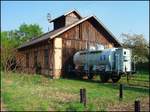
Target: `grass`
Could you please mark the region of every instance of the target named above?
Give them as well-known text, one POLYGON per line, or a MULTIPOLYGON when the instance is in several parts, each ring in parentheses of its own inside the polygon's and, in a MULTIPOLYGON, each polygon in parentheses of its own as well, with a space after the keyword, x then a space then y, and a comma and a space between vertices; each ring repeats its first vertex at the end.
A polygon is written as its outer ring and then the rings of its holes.
MULTIPOLYGON (((149 89, 145 87, 140 86, 140 87, 133 86, 131 87, 126 83, 126 79, 122 77, 122 80, 118 83, 124 83, 124 93, 123 100, 119 102, 119 84, 105 83, 101 83, 97 81, 93 80, 93 81, 86 80, 68 79, 58 79, 54 80, 40 75, 33 74, 33 75, 14 73, 9 72, 11 73, 4 74, 2 71, 1 76, 1 96, 6 110, 21 111, 27 111, 32 110, 37 111, 46 111, 51 110, 51 111, 55 110, 60 111, 58 110, 65 111, 73 111, 94 110, 94 111, 98 110, 103 111, 116 110, 120 111, 123 110, 130 111, 134 110, 134 102, 137 98, 140 99, 142 105, 141 109, 143 110, 147 110, 148 112, 149 102, 149 89), (79 92, 80 88, 86 88, 87 92, 87 106, 85 107, 81 104, 79 102, 80 98, 79 96, 79 92)), ((143 81, 147 80, 149 83, 148 79, 148 75, 142 74, 132 78, 132 80, 130 80, 130 83, 134 83, 133 78, 139 79, 143 81)))
POLYGON ((137 72, 137 74, 133 74, 135 75, 129 77, 129 82, 127 82, 127 77, 122 77, 120 81, 122 83, 130 85, 144 87, 148 87, 148 89, 150 85, 149 84, 149 73, 147 72, 137 72))

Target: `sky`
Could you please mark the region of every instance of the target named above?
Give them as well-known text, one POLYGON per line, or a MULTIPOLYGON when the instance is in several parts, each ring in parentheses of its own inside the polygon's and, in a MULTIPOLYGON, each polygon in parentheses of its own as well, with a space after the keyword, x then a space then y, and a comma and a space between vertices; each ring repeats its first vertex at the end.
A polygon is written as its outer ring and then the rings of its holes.
POLYGON ((139 34, 143 34, 146 39, 149 40, 149 2, 147 1, 11 1, 2 1, 1 4, 1 31, 6 31, 16 29, 18 29, 19 26, 24 23, 29 24, 39 24, 42 28, 43 32, 48 32, 48 26, 51 31, 53 28, 53 24, 52 23, 50 24, 47 20, 47 13, 50 13, 52 19, 61 15, 69 11, 74 9, 78 10, 80 14, 84 17, 85 16, 93 15, 97 16, 102 23, 119 39, 120 38, 122 33, 139 34))

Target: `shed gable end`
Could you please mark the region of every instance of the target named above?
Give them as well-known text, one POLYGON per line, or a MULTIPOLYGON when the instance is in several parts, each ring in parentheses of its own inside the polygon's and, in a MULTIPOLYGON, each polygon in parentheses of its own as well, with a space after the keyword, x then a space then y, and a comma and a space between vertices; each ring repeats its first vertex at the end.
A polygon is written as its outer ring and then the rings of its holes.
POLYGON ((81 19, 81 16, 77 13, 74 11, 71 12, 65 15, 63 15, 51 21, 54 22, 54 30, 57 30, 58 29, 69 25, 72 24, 81 19))

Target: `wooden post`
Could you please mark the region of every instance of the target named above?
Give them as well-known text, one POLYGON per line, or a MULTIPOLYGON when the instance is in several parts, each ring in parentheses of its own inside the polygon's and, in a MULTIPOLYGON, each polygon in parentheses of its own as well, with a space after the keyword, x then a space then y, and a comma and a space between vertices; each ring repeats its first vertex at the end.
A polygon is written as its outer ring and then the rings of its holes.
POLYGON ((120 84, 119 93, 119 99, 122 100, 123 98, 123 86, 124 85, 120 84))
POLYGON ((83 92, 83 103, 85 107, 86 105, 86 100, 87 102, 86 95, 86 89, 84 87, 83 92))
POLYGON ((135 100, 135 112, 140 112, 140 101, 139 100, 135 100))
POLYGON ((83 105, 86 106, 86 100, 87 102, 86 95, 86 89, 84 88, 85 89, 80 89, 80 103, 81 103, 85 104, 83 105))
POLYGON ((80 89, 80 103, 83 103, 83 89, 80 89))
POLYGON ((129 85, 129 74, 127 74, 127 82, 129 85))

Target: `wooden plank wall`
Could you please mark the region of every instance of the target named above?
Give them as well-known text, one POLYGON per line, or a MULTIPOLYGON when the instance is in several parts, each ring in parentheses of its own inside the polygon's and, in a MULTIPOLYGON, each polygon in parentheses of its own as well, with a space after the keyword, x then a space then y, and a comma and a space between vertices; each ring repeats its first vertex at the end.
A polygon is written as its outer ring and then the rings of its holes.
POLYGON ((37 50, 38 51, 37 62, 40 63, 41 67, 41 74, 48 75, 52 75, 53 73, 52 74, 53 70, 53 59, 54 61, 53 52, 54 52, 53 49, 53 40, 51 40, 49 44, 47 43, 48 41, 44 44, 35 46, 31 48, 26 49, 23 51, 19 51, 18 55, 19 54, 17 57, 20 57, 17 59, 22 58, 23 58, 23 61, 21 66, 26 73, 30 73, 32 74, 36 72, 35 70, 34 63, 34 52, 37 50), (49 49, 49 66, 47 69, 44 65, 44 51, 45 49, 49 49), (26 53, 29 53, 29 67, 26 66, 26 53))
POLYGON ((102 44, 106 47, 113 47, 113 44, 108 41, 92 24, 88 21, 86 21, 81 24, 69 30, 61 35, 59 36, 62 37, 62 68, 65 74, 67 72, 72 68, 74 68, 73 60, 73 56, 77 51, 84 50, 87 48, 87 42, 89 38, 89 44, 91 45, 102 44))
MULTIPOLYGON (((104 35, 93 26, 90 21, 86 21, 81 24, 74 27, 69 30, 58 36, 58 38, 62 38, 62 50, 61 48, 62 54, 62 71, 64 75, 74 68, 73 59, 73 55, 78 51, 87 49, 88 38, 89 40, 89 44, 94 46, 97 44, 102 44, 106 46, 104 47, 111 47, 115 46, 109 41, 111 40, 107 40, 104 35)), ((34 60, 34 51, 37 50, 38 50, 38 61, 41 65, 41 74, 50 75, 52 76, 55 69, 56 69, 54 65, 54 60, 56 61, 58 59, 54 59, 54 38, 48 42, 48 39, 44 44, 33 46, 35 47, 25 49, 24 51, 20 51, 24 54, 24 60, 23 64, 24 70, 28 73, 35 73, 34 60), (49 67, 47 68, 44 67, 44 51, 47 47, 49 50, 49 67), (26 60, 25 55, 27 53, 29 53, 29 67, 26 67, 26 60)))
POLYGON ((79 20, 79 16, 78 18, 77 14, 73 13, 68 14, 65 18, 65 25, 69 25, 79 20))

